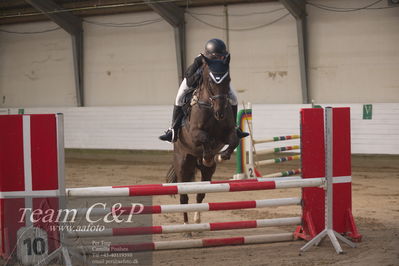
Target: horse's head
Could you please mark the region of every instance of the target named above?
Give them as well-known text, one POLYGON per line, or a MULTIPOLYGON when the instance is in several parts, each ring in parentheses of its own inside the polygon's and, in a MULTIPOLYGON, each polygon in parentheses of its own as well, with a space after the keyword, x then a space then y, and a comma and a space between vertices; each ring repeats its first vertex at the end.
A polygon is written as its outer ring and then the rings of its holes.
POLYGON ((205 63, 203 73, 203 84, 213 110, 214 116, 218 120, 223 120, 225 116, 225 112, 228 105, 228 98, 230 87, 230 81, 229 68, 230 56, 229 54, 223 58, 214 59, 210 59, 202 55, 205 63))

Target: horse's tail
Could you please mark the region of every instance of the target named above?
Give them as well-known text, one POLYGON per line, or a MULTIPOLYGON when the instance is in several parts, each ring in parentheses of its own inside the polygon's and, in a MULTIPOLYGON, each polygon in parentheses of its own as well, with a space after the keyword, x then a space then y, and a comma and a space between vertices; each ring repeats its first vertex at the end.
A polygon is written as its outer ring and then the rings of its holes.
POLYGON ((166 182, 169 183, 176 183, 177 181, 177 177, 174 166, 172 165, 169 170, 166 176, 166 182))

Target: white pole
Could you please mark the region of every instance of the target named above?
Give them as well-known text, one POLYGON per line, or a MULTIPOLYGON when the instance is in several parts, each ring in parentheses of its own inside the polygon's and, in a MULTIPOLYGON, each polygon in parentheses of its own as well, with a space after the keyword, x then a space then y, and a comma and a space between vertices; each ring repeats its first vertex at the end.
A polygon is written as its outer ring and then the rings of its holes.
POLYGON ((247 142, 248 148, 248 162, 246 167, 247 169, 246 174, 247 174, 246 178, 252 178, 256 176, 255 174, 254 163, 254 149, 253 144, 254 146, 253 139, 253 121, 252 123, 253 115, 252 104, 250 103, 248 103, 248 109, 251 109, 252 111, 252 119, 247 120, 248 124, 248 128, 250 135, 247 142))

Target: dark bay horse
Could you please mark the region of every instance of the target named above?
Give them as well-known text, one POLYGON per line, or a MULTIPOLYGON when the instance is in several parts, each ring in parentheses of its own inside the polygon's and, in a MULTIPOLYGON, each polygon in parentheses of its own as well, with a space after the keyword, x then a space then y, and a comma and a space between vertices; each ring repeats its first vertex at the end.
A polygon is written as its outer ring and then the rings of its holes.
MULTIPOLYGON (((195 178, 195 173, 197 169, 201 171, 201 181, 210 181, 216 169, 216 161, 228 160, 239 143, 235 127, 235 123, 232 109, 229 100, 230 80, 229 69, 230 55, 222 60, 216 60, 209 59, 203 56, 202 77, 200 84, 193 94, 191 102, 191 109, 186 118, 185 124, 179 132, 178 139, 174 144, 174 153, 173 164, 167 176, 169 182, 192 182, 195 178), (225 145, 228 145, 226 149, 221 151, 225 145)), ((188 195, 180 195, 180 204, 188 204, 188 195)), ((197 194, 196 202, 200 203, 204 200, 205 193, 197 194)), ((196 223, 200 223, 200 214, 196 213, 194 219, 196 223)), ((184 212, 184 223, 188 223, 188 215, 184 212)))

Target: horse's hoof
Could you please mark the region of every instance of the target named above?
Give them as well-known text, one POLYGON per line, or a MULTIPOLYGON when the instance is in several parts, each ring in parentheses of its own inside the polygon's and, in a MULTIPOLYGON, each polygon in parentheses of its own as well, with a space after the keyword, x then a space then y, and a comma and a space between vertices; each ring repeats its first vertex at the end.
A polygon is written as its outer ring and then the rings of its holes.
POLYGON ((221 163, 225 160, 223 159, 221 154, 216 154, 218 155, 215 155, 214 159, 216 163, 221 163))
POLYGON ((192 233, 190 232, 185 232, 184 234, 183 232, 183 237, 186 238, 192 238, 192 233))
POLYGON ((211 161, 207 161, 203 158, 202 162, 204 166, 208 167, 212 167, 214 165, 214 161, 210 160, 211 161))
POLYGON ((201 223, 201 216, 199 212, 195 212, 194 215, 194 223, 198 223, 197 224, 201 223))

